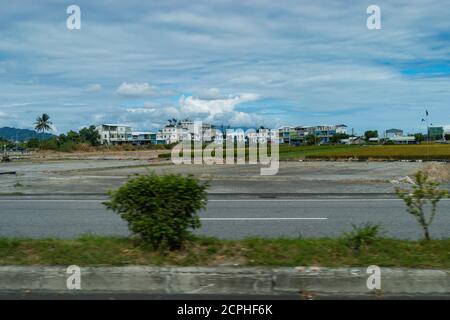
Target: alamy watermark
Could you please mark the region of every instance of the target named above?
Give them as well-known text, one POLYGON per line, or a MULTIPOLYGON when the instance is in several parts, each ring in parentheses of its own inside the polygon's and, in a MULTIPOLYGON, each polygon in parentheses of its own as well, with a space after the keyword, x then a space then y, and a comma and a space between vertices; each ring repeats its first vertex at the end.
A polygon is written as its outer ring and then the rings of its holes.
POLYGON ((366 12, 371 15, 367 18, 366 23, 368 29, 371 30, 377 30, 381 29, 381 10, 379 6, 377 5, 370 5, 369 7, 368 5, 366 12))
POLYGON ((172 150, 171 155, 171 159, 174 164, 190 164, 207 165, 238 164, 261 165, 260 172, 261 175, 277 175, 279 168, 279 143, 280 143, 278 130, 272 129, 259 129, 258 131, 251 129, 245 131, 241 129, 229 129, 224 132, 214 128, 203 129, 202 122, 195 122, 193 126, 183 129, 179 128, 175 128, 171 135, 179 142, 172 150))
POLYGON ((66 283, 66 285, 67 289, 72 290, 80 290, 81 288, 81 271, 80 267, 75 265, 71 265, 66 269, 66 273, 71 275, 67 278, 66 283))
POLYGON ((367 268, 366 272, 370 275, 367 280, 366 284, 368 289, 371 290, 380 290, 381 288, 381 268, 375 265, 372 265, 367 268))
POLYGON ((69 16, 66 21, 66 25, 67 29, 72 30, 80 30, 81 28, 81 10, 79 6, 77 5, 71 5, 67 7, 66 12, 69 16))

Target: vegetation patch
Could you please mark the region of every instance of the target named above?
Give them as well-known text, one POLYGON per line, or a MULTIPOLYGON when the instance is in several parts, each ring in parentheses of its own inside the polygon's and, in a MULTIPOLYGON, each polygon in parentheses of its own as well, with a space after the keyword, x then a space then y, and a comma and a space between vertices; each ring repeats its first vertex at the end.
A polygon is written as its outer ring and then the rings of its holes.
POLYGON ((280 266, 319 266, 326 267, 367 266, 373 264, 383 267, 432 268, 450 268, 450 239, 422 241, 410 241, 382 238, 364 243, 356 253, 346 238, 294 239, 281 238, 275 239, 253 238, 235 241, 222 240, 206 237, 197 237, 189 241, 182 249, 173 251, 157 250, 137 239, 86 236, 73 240, 49 239, 0 239, 0 265, 46 265, 113 266, 136 265, 167 266, 265 266, 269 267, 280 266))

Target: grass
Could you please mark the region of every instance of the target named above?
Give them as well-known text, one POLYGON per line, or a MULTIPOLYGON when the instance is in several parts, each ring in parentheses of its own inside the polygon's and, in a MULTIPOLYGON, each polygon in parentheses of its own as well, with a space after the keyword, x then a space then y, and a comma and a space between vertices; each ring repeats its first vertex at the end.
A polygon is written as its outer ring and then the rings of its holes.
MULTIPOLYGON (((280 145, 279 150, 280 160, 287 160, 310 159, 325 160, 348 159, 350 158, 362 160, 450 160, 450 145, 440 144, 420 144, 416 145, 333 145, 311 146, 298 146, 280 145)), ((157 156, 161 158, 170 158, 171 153, 162 153, 157 156)))
POLYGON ((75 240, 45 239, 36 240, 4 238, 0 240, 0 265, 67 265, 74 264, 82 266, 164 265, 183 266, 201 265, 206 266, 229 265, 258 266, 322 266, 326 267, 363 266, 374 264, 381 266, 417 268, 450 268, 450 239, 423 241, 408 241, 383 238, 369 245, 363 246, 358 253, 350 249, 343 238, 303 239, 248 239, 236 241, 226 241, 213 238, 196 238, 186 246, 185 250, 170 252, 154 251, 134 240, 126 238, 100 237, 85 236, 75 240))
POLYGON ((307 159, 344 159, 355 158, 361 160, 446 160, 450 160, 450 145, 438 144, 419 144, 417 145, 371 145, 363 146, 355 145, 317 146, 302 146, 298 147, 288 146, 284 146, 280 147, 280 159, 284 160, 289 159, 298 159, 302 158, 307 159))

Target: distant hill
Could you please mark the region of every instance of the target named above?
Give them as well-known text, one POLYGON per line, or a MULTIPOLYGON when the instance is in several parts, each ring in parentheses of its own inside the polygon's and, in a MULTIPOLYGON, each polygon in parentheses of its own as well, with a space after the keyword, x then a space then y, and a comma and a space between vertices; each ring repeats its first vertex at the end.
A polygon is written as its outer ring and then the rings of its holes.
POLYGON ((25 129, 20 129, 8 127, 2 127, 4 128, 0 128, 0 138, 13 141, 26 141, 31 139, 34 138, 41 140, 47 139, 53 136, 52 134, 48 133, 39 133, 33 130, 25 129))

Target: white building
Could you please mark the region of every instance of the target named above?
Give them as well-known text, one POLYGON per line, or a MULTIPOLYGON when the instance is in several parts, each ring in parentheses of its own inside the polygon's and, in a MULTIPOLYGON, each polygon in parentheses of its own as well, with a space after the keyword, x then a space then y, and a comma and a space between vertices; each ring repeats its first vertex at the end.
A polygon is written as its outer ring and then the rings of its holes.
POLYGON ((395 144, 416 144, 417 142, 415 137, 413 136, 395 136, 390 138, 387 140, 391 141, 395 144))
POLYGON ((165 140, 167 144, 176 143, 180 142, 184 140, 202 141, 206 142, 213 141, 216 135, 216 131, 211 124, 189 121, 183 121, 177 125, 167 125, 157 133, 157 140, 165 140))
POLYGON ((178 142, 182 141, 182 129, 175 126, 165 126, 164 128, 159 131, 157 135, 157 139, 166 141, 166 144, 178 143, 178 142))
POLYGON ((127 125, 117 124, 103 124, 96 127, 96 129, 100 136, 100 140, 102 144, 106 144, 111 145, 117 144, 128 143, 133 141, 132 132, 132 127, 127 125))
POLYGON ((385 131, 385 138, 390 139, 395 137, 399 137, 403 136, 403 130, 399 129, 390 129, 385 131))

